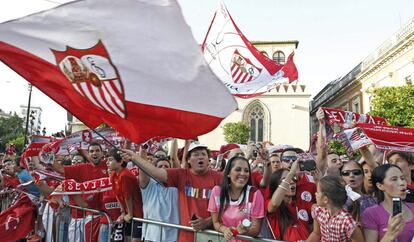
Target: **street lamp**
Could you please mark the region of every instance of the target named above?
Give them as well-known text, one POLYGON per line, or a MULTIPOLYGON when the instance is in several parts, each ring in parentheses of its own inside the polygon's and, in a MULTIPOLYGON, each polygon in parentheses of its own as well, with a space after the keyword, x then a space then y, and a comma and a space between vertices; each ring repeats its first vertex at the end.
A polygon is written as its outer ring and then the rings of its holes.
POLYGON ((26 121, 25 134, 24 143, 23 147, 25 147, 27 143, 28 133, 29 118, 30 114, 31 98, 32 90, 32 86, 29 82, 28 86, 29 96, 27 110, 26 117, 26 121))

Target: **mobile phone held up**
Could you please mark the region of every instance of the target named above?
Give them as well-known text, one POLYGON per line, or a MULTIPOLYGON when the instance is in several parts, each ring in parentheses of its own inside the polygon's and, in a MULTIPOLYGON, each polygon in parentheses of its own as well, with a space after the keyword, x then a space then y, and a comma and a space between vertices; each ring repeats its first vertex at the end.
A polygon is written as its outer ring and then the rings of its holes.
POLYGON ((392 212, 393 216, 394 216, 402 212, 402 205, 401 198, 392 198, 392 212))
POLYGON ((315 160, 311 159, 309 160, 305 160, 299 163, 299 167, 300 171, 312 171, 316 170, 316 164, 315 160))

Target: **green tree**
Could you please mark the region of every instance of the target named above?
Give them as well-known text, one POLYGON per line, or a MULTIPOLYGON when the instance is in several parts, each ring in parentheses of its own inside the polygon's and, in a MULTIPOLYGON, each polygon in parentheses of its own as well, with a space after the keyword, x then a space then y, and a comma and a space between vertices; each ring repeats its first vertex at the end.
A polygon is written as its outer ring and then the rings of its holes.
POLYGON ((223 128, 225 139, 226 142, 230 143, 247 144, 248 141, 250 137, 250 127, 246 124, 243 122, 238 122, 236 123, 228 123, 223 126, 223 128))
POLYGON ((414 85, 410 82, 403 86, 390 87, 386 87, 376 88, 371 92, 373 96, 371 101, 372 109, 369 113, 370 115, 379 116, 386 118, 389 124, 396 126, 414 127, 414 85))
POLYGON ((18 136, 15 138, 11 140, 8 140, 10 141, 6 144, 15 144, 15 149, 18 154, 20 154, 23 149, 24 145, 24 136, 23 134, 19 136, 18 136))
POLYGON ((346 154, 346 149, 342 144, 340 141, 334 140, 330 140, 328 144, 329 153, 330 152, 334 152, 339 155, 343 155, 346 154))
POLYGON ((22 150, 22 146, 19 147, 20 143, 20 139, 24 139, 23 119, 14 114, 13 116, 9 117, 0 117, 0 151, 4 152, 7 144, 9 144, 15 142, 16 146, 16 151, 20 151, 22 150))

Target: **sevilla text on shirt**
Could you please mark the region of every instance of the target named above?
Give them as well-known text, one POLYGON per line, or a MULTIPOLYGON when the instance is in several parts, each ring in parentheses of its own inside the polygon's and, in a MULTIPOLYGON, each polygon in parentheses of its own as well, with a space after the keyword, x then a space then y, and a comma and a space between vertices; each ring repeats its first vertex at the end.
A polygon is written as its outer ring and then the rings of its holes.
POLYGON ((204 189, 196 188, 189 186, 185 186, 185 193, 187 197, 200 198, 205 199, 209 199, 211 194, 212 189, 204 189))

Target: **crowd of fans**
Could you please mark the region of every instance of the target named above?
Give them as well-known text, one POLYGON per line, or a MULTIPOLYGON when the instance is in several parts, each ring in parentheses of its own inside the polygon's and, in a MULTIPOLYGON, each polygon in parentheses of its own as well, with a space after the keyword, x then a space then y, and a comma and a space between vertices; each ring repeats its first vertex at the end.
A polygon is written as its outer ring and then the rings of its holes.
MULTIPOLYGON (((228 241, 243 241, 236 236, 243 235, 289 241, 358 241, 407 242, 412 241, 414 234, 414 186, 413 180, 414 160, 412 154, 396 151, 384 153, 372 147, 361 147, 359 155, 348 159, 330 151, 319 135, 317 145, 317 154, 314 160, 300 148, 286 148, 269 152, 269 143, 252 143, 241 149, 237 144, 225 145, 217 157, 211 157, 208 147, 195 141, 187 140, 183 149, 178 153, 177 140, 173 141, 169 153, 160 147, 154 152, 150 152, 147 146, 142 145, 137 152, 127 149, 104 151, 98 143, 91 143, 87 152, 74 153, 66 157, 56 157, 51 167, 65 178, 80 182, 109 177, 112 183, 112 190, 80 195, 66 195, 56 201, 53 212, 58 214, 59 241, 85 241, 85 224, 89 215, 78 209, 68 208, 65 204, 104 211, 110 216, 113 225, 102 215, 99 222, 99 234, 93 241, 109 241, 109 226, 121 228, 129 241, 194 241, 194 233, 182 231, 171 227, 164 227, 133 221, 133 218, 142 218, 191 227, 195 230, 213 229, 221 233, 228 241), (137 173, 134 167, 141 167, 137 173)), ((3 157, 3 172, 0 183, 2 187, 15 187, 33 180, 28 170, 19 163, 19 159, 3 157)), ((46 198, 59 184, 44 181, 36 184, 31 183, 25 186, 25 192, 39 198, 46 198)), ((33 158, 33 169, 42 169, 33 158)), ((321 128, 324 121, 319 117, 321 128)))

